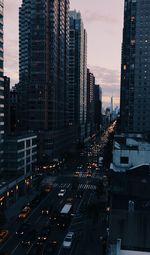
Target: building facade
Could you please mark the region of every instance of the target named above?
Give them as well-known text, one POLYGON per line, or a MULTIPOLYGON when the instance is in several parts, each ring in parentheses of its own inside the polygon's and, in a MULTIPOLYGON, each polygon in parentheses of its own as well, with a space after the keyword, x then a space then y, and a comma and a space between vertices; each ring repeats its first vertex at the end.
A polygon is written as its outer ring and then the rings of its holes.
POLYGON ((11 133, 10 132, 10 78, 6 76, 4 76, 4 125, 5 129, 4 127, 5 134, 11 133))
POLYGON ((141 133, 150 134, 150 61, 149 63, 150 55, 150 32, 149 28, 150 18, 150 0, 125 0, 124 15, 124 24, 123 35, 122 54, 121 77, 121 130, 124 132, 137 133, 141 133))
POLYGON ((87 69, 87 135, 92 135, 94 133, 95 129, 95 95, 94 91, 95 87, 95 76, 91 73, 89 69, 87 69))
POLYGON ((94 114, 96 129, 98 131, 100 131, 101 126, 103 121, 102 120, 102 89, 99 85, 95 84, 94 89, 94 95, 95 109, 94 114))
POLYGON ((4 87, 3 70, 3 0, 1 0, 0 3, 0 171, 4 170, 3 169, 3 156, 4 150, 3 152, 4 132, 4 87))
POLYGON ((148 165, 150 164, 150 156, 149 158, 150 150, 150 144, 148 143, 144 140, 143 139, 141 135, 134 134, 123 134, 121 135, 116 135, 114 139, 113 152, 113 157, 111 167, 110 167, 112 171, 119 172, 124 172, 128 170, 132 170, 139 167, 139 166, 148 165))
POLYGON ((10 176, 13 175, 17 176, 18 175, 22 175, 26 176, 27 175, 34 170, 37 162, 37 136, 31 133, 27 134, 27 133, 24 134, 8 135, 5 140, 5 151, 4 155, 5 163, 5 170, 10 176))
POLYGON ((37 132, 40 137, 40 141, 44 144, 41 145, 43 152, 54 158, 58 151, 64 151, 64 146, 67 146, 71 140, 73 133, 71 132, 72 126, 69 125, 68 118, 68 66, 69 42, 69 0, 38 0, 40 1, 23 0, 19 13, 19 46, 20 50, 19 59, 19 73, 20 79, 18 89, 18 101, 20 112, 19 117, 20 129, 27 130, 33 130, 37 132), (66 137, 66 141, 64 143, 64 137, 66 137))
POLYGON ((17 88, 18 84, 17 84, 11 88, 10 93, 10 130, 11 132, 15 132, 17 130, 18 126, 18 121, 17 119, 18 115, 17 117, 18 109, 18 93, 17 88))
POLYGON ((82 18, 80 13, 75 11, 70 11, 69 15, 70 17, 70 25, 69 48, 69 88, 68 92, 69 106, 69 123, 76 126, 78 134, 79 142, 83 142, 85 138, 86 125, 87 117, 87 108, 86 110, 87 104, 87 34, 83 24, 82 18))

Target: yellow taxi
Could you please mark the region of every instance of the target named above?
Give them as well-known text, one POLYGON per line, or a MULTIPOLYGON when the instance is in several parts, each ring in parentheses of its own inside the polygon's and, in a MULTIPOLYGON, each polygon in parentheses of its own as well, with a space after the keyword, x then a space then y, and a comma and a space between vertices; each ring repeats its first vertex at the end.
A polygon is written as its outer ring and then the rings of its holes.
POLYGON ((47 185, 44 187, 44 191, 48 193, 52 191, 53 187, 53 185, 47 185))
POLYGON ((31 208, 27 206, 23 208, 18 217, 21 219, 26 219, 31 211, 31 208))
POLYGON ((74 198, 72 197, 68 197, 66 200, 66 202, 72 204, 74 200, 74 198))
POLYGON ((0 243, 4 242, 8 237, 9 233, 9 231, 7 230, 0 230, 0 243))

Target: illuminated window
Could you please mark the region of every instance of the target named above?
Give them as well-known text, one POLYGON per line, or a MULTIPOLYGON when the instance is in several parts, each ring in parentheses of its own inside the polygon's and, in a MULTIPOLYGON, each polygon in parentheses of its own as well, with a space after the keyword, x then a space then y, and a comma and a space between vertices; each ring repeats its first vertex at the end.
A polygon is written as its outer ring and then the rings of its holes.
POLYGON ((131 40, 131 44, 132 46, 135 45, 135 40, 131 40))
POLYGON ((135 16, 132 16, 131 18, 131 22, 134 22, 135 20, 135 16))

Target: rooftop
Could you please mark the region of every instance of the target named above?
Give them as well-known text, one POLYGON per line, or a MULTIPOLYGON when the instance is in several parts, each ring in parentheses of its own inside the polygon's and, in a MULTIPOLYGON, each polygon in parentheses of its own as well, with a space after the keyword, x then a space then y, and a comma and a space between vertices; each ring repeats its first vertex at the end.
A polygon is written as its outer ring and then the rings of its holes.
POLYGON ((17 140, 24 139, 32 137, 35 137, 36 139, 37 135, 33 132, 16 132, 18 133, 13 133, 9 135, 6 136, 6 139, 9 140, 17 140))
MULTIPOLYGON (((125 173, 111 173, 112 207, 110 219, 110 243, 115 243, 116 239, 120 238, 122 245, 122 249, 127 250, 150 251, 150 184, 150 171, 149 166, 141 166, 132 171, 128 171, 125 173), (131 210, 129 201, 133 201, 134 206, 131 210)), ((130 253, 120 253, 123 255, 132 254, 130 253)), ((133 255, 138 253, 132 253, 133 255)))
POLYGON ((121 250, 120 253, 120 255, 150 255, 150 253, 149 252, 145 252, 133 251, 125 250, 121 250))

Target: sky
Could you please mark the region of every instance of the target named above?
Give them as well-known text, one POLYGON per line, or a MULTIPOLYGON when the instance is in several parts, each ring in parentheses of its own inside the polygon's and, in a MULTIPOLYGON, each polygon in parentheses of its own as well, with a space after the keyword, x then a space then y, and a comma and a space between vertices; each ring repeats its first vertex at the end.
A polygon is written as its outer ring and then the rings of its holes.
MULTIPOLYGON (((85 29, 87 30, 88 38, 88 66, 94 74, 96 78, 96 83, 101 85, 103 92, 103 106, 110 105, 110 97, 113 96, 115 105, 119 105, 120 85, 121 51, 122 34, 123 18, 123 10, 124 0, 70 0, 71 5, 71 9, 75 9, 81 12, 84 24, 85 29)), ((18 82, 18 12, 19 7, 22 1, 20 0, 5 0, 4 15, 4 62, 4 73, 11 78, 11 86, 18 82)))

